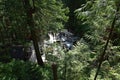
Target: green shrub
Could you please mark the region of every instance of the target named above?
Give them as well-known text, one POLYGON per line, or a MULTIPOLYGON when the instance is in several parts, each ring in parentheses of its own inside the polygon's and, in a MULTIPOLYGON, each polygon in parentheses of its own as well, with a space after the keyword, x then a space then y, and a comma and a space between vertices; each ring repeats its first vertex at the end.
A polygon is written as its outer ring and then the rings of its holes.
POLYGON ((14 60, 6 64, 4 63, 0 63, 0 80, 52 80, 51 69, 52 68, 48 65, 44 65, 46 66, 44 68, 39 66, 40 65, 38 65, 34 63, 21 61, 19 60, 14 60))

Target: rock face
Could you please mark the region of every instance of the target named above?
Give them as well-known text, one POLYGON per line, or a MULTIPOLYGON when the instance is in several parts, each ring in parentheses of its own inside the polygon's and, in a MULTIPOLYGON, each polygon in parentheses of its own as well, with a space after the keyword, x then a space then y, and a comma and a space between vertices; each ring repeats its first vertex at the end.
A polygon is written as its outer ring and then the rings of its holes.
POLYGON ((31 49, 32 53, 29 59, 29 61, 37 63, 37 60, 34 48, 34 46, 31 46, 31 49))
POLYGON ((66 30, 62 31, 61 31, 57 33, 53 33, 53 32, 48 33, 49 39, 48 40, 44 40, 44 44, 43 42, 44 46, 43 45, 44 48, 43 49, 47 52, 43 54, 47 54, 47 56, 50 56, 51 55, 58 58, 61 58, 61 54, 58 52, 63 51, 64 48, 66 51, 72 50, 70 49, 73 49, 73 45, 75 44, 78 39, 78 38, 74 36, 75 35, 71 33, 66 30))
MULTIPOLYGON (((31 50, 32 52, 30 58, 29 56, 29 61, 37 63, 37 60, 34 48, 34 47, 33 45, 31 50)), ((46 59, 45 54, 43 54, 41 55, 43 62, 46 62, 46 59)))
POLYGON ((44 42, 45 45, 50 44, 52 44, 58 42, 61 44, 62 44, 63 47, 69 50, 71 50, 75 42, 77 41, 78 37, 75 37, 73 33, 72 35, 72 33, 67 31, 68 30, 63 30, 65 31, 61 31, 57 33, 48 33, 49 39, 49 40, 44 42))
POLYGON ((66 30, 59 32, 57 36, 57 37, 62 44, 63 44, 64 48, 68 49, 66 50, 71 50, 72 49, 74 44, 77 40, 78 38, 74 36, 74 34, 70 32, 69 32, 66 30))

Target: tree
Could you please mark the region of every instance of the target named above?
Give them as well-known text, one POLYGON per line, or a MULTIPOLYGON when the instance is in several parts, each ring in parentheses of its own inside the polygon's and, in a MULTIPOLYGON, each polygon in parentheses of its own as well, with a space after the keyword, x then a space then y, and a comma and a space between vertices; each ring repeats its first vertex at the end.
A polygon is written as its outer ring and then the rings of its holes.
POLYGON ((35 26, 33 18, 33 13, 31 12, 32 10, 32 8, 30 4, 29 0, 24 0, 23 5, 24 3, 24 7, 26 11, 27 21, 28 25, 30 28, 31 35, 33 43, 35 49, 37 60, 39 65, 44 66, 40 53, 39 48, 37 37, 35 29, 35 26))
MULTIPOLYGON (((31 42, 29 41, 32 39, 37 54, 38 52, 38 58, 43 53, 39 53, 38 41, 39 42, 41 46, 43 42, 43 39, 49 31, 57 31, 62 28, 63 28, 63 24, 67 21, 68 17, 66 15, 68 11, 68 9, 64 7, 63 6, 62 2, 54 0, 50 1, 46 0, 39 1, 41 0, 28 0, 25 4, 25 1, 19 1, 21 0, 16 1, 10 0, 2 0, 4 7, 4 9, 0 12, 3 12, 3 17, 1 18, 3 22, 3 25, 0 26, 2 29, 1 36, 3 36, 3 39, 0 40, 6 43, 16 44, 20 44, 24 45, 31 42), (23 5, 26 4, 28 5, 23 5), (5 32, 6 30, 6 34, 5 32), (4 36, 3 34, 4 32, 4 36), (8 41, 5 41, 6 40, 8 41)), ((42 64, 41 60, 37 60, 41 62, 41 66, 42 64)))
MULTIPOLYGON (((86 24, 89 25, 90 29, 89 32, 88 30, 84 36, 84 40, 85 39, 87 43, 89 43, 90 49, 90 51, 91 49, 93 53, 95 53, 93 57, 95 58, 91 61, 93 62, 90 61, 90 66, 92 62, 92 64, 96 69, 97 67, 97 66, 101 64, 101 70, 105 70, 105 69, 107 70, 112 67, 112 69, 114 64, 115 67, 115 65, 117 66, 118 65, 117 58, 115 64, 112 63, 111 61, 112 61, 111 59, 115 58, 119 53, 118 54, 119 50, 119 46, 117 45, 113 45, 113 43, 112 38, 111 39, 112 35, 112 33, 111 35, 112 29, 114 33, 114 29, 110 28, 111 27, 109 26, 114 27, 114 25, 116 30, 118 28, 116 27, 119 22, 118 23, 117 21, 119 21, 119 17, 117 15, 117 19, 116 17, 114 19, 114 15, 116 16, 116 7, 117 7, 115 1, 109 0, 104 0, 102 1, 96 0, 92 1, 87 1, 86 5, 85 5, 77 10, 75 11, 78 11, 78 14, 77 14, 80 19, 83 20, 84 23, 82 24, 86 24), (110 32, 110 36, 108 37, 107 36, 110 32), (103 54, 100 52, 104 51, 103 54), (100 59, 101 55, 103 55, 102 58, 101 57, 100 59), (116 21, 116 23, 117 24, 113 23, 116 21), (106 40, 107 42, 106 44, 105 44, 106 40), (114 53, 118 53, 117 55, 114 53), (109 39, 110 39, 110 42, 109 42, 109 39), (108 42, 110 43, 108 45, 108 42), (105 49, 104 47, 105 46, 105 49)), ((111 73, 110 75, 108 71, 109 77, 107 77, 107 76, 107 72, 103 71, 98 71, 99 73, 99 79, 101 75, 101 80, 102 78, 105 79, 110 79, 110 78, 114 79, 118 79, 119 78, 111 77, 111 73), (104 74, 104 76, 101 74, 105 73, 106 73, 106 74, 104 74)), ((96 79, 96 77, 94 78, 92 77, 91 79, 96 79)), ((120 10, 117 10, 117 14, 119 11, 120 10)), ((119 39, 119 37, 115 37, 118 39, 119 39)), ((95 70, 93 70, 94 72, 95 74, 95 70)), ((117 41, 114 42, 118 43, 117 41)))

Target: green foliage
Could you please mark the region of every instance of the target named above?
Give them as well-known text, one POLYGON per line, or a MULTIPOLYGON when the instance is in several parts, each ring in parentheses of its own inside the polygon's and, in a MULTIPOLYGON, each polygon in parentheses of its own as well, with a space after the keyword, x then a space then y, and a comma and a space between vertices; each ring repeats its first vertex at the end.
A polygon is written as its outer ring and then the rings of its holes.
MULTIPOLYGON (((36 64, 33 63, 14 60, 8 63, 0 63, 0 80, 53 80, 51 67, 50 66, 51 63, 56 63, 58 67, 58 76, 59 80, 93 80, 95 75, 97 66, 98 66, 99 58, 101 54, 103 51, 105 43, 108 37, 109 36, 107 36, 110 31, 111 24, 115 15, 116 11, 116 7, 118 6, 119 0, 87 0, 86 4, 81 5, 81 8, 80 8, 75 11, 78 19, 76 19, 74 12, 74 11, 77 7, 74 5, 71 6, 72 2, 75 2, 72 4, 76 4, 77 0, 76 2, 73 1, 69 1, 65 0, 64 2, 67 2, 68 7, 70 7, 70 16, 69 20, 70 22, 69 26, 72 26, 72 29, 79 32, 80 29, 81 35, 85 34, 84 35, 74 48, 73 50, 68 51, 64 50, 56 44, 51 45, 46 48, 44 48, 44 51, 47 57, 47 60, 49 64, 44 67, 45 68, 42 68, 36 64)), ((15 41, 23 43, 26 45, 28 44, 26 40, 27 36, 29 36, 30 32, 30 28, 27 24, 26 20, 26 15, 23 2, 20 0, 0 0, 0 44, 3 44, 8 42, 10 43, 15 41)), ((67 7, 66 9, 61 1, 62 0, 34 0, 34 2, 30 0, 30 3, 32 7, 31 12, 33 13, 33 17, 35 25, 36 33, 39 39, 41 40, 45 34, 46 35, 48 31, 57 31, 62 28, 63 28, 65 23, 68 19, 67 15, 69 11, 67 7)), ((106 51, 106 54, 97 78, 97 80, 120 80, 120 47, 120 17, 118 13, 117 18, 117 20, 115 25, 115 29, 113 31, 113 37, 111 34, 111 39, 106 51)), ((6 57, 7 51, 0 48, 0 52, 5 53, 1 58, 0 56, 0 58, 6 60, 10 57, 6 57)))
MULTIPOLYGON (((3 45, 8 43, 9 44, 14 44, 14 43, 26 45, 29 43, 31 37, 30 26, 28 26, 27 19, 27 15, 25 11, 24 4, 23 0, 16 0, 18 1, 10 0, 0 0, 0 37, 3 37, 1 38, 0 39, 0 44, 3 45)), ((69 11, 68 8, 65 8, 62 2, 57 0, 29 0, 30 2, 30 6, 32 6, 33 7, 28 7, 26 8, 30 9, 30 14, 32 13, 34 21, 35 27, 35 32, 37 35, 37 39, 38 37, 41 42, 44 36, 50 31, 58 31, 58 30, 63 28, 65 23, 68 19, 67 15, 69 11)), ((7 79, 14 80, 35 80, 41 80, 39 79, 46 80, 52 80, 51 76, 50 76, 49 72, 51 72, 49 69, 48 72, 45 68, 41 68, 37 65, 34 65, 30 63, 21 62, 17 61, 13 61, 11 62, 6 64, 0 63, 1 64, 0 79, 3 80, 9 80, 7 79)), ((7 51, 6 50, 2 53, 5 54, 1 57, 3 61, 3 59, 7 57, 6 56, 7 51)), ((1 51, 0 52, 2 52, 3 48, 1 51)))
POLYGON ((41 34, 46 34, 46 32, 51 31, 57 31, 61 29, 61 27, 62 29, 64 25, 63 25, 68 19, 69 18, 65 15, 67 15, 69 11, 68 8, 64 8, 64 7, 61 1, 53 0, 50 1, 46 0, 40 0, 42 1, 39 0, 35 1, 35 4, 36 8, 35 6, 36 12, 34 15, 36 17, 34 17, 36 21, 35 21, 37 25, 38 23, 38 28, 39 26, 41 30, 42 28, 41 34))
POLYGON ((66 54, 64 49, 60 46, 60 44, 55 43, 50 45, 49 45, 45 47, 43 47, 43 50, 46 56, 47 63, 52 64, 50 63, 55 63, 57 66, 58 80, 62 80, 65 79, 64 76, 64 69, 65 65, 64 64, 66 55, 65 57, 65 53, 66 54))
MULTIPOLYGON (((92 50, 91 49, 88 43, 87 43, 83 40, 81 40, 81 41, 77 43, 77 44, 74 48, 74 49, 66 53, 65 52, 64 58, 62 63, 62 60, 60 65, 59 63, 59 67, 61 74, 62 72, 63 77, 60 77, 60 80, 64 79, 68 80, 72 79, 73 80, 93 80, 95 75, 98 62, 96 61, 98 54, 99 53, 97 53, 92 50), (63 64, 64 62, 64 66, 63 64), (66 68, 66 72, 65 70, 66 68)), ((108 60, 105 60, 102 64, 101 69, 98 76, 97 80, 119 80, 120 77, 118 75, 120 74, 119 71, 119 61, 120 57, 118 56, 119 54, 118 47, 116 47, 110 46, 110 49, 107 50, 107 52, 109 56, 108 60), (110 50, 112 49, 112 51, 108 51, 110 50)), ((60 73, 59 74, 60 76, 60 73)))
MULTIPOLYGON (((116 2, 112 0, 95 0, 93 1, 87 1, 87 3, 80 8, 76 10, 78 18, 82 20, 84 23, 82 24, 86 24, 89 25, 89 31, 86 32, 84 36, 85 41, 87 42, 90 47, 90 49, 94 55, 95 58, 92 58, 93 62, 97 60, 97 58, 99 62, 99 58, 103 51, 105 43, 108 37, 109 31, 110 33, 110 28, 112 24, 112 22, 116 12, 116 2)), ((115 36, 115 34, 119 34, 119 32, 115 32, 119 29, 118 26, 120 20, 118 15, 117 18, 117 20, 115 25, 115 29, 113 33, 114 36, 111 35, 112 38, 111 39, 106 51, 105 60, 103 62, 104 66, 103 64, 99 73, 98 79, 96 80, 104 80, 102 79, 107 80, 109 80, 118 79, 114 77, 113 76, 109 70, 110 69, 115 67, 112 66, 117 66, 119 62, 118 58, 119 59, 120 57, 115 53, 119 53, 119 41, 113 41, 116 40, 120 39, 119 37, 115 36), (118 44, 115 44, 116 43, 118 44)), ((93 69, 90 75, 90 78, 87 79, 93 80, 94 78, 94 76, 96 72, 95 70, 97 69, 93 69)), ((117 71, 116 68, 115 70, 117 71)), ((117 74, 119 74, 118 72, 117 74)), ((88 58, 89 60, 89 57, 88 58)))
POLYGON ((90 64, 87 62, 91 61, 91 52, 89 48, 89 46, 88 46, 84 43, 79 42, 73 50, 69 51, 66 55, 68 56, 66 58, 67 62, 66 60, 67 64, 67 80, 71 79, 76 80, 87 80, 87 78, 88 80, 87 75, 89 76, 90 72, 89 74, 90 69, 85 68, 90 64), (87 70, 86 71, 86 72, 83 71, 87 70))
POLYGON ((83 20, 85 22, 82 24, 89 24, 90 28, 90 29, 87 34, 88 36, 91 35, 93 35, 93 37, 91 36, 91 39, 97 38, 94 40, 93 41, 100 39, 99 40, 101 40, 101 38, 105 36, 107 34, 104 34, 106 29, 106 28, 110 28, 111 27, 111 23, 113 19, 114 15, 112 14, 115 14, 115 10, 116 10, 115 6, 114 1, 110 0, 98 1, 100 0, 95 0, 92 4, 92 1, 88 1, 85 6, 84 6, 81 8, 75 11, 78 11, 78 14, 77 14, 79 18, 83 20))
MULTIPOLYGON (((87 41, 88 42, 92 45, 90 46, 93 47, 104 44, 108 36, 107 36, 110 30, 111 24, 113 20, 114 15, 116 11, 116 6, 114 1, 112 0, 104 0, 102 1, 97 0, 93 1, 87 1, 87 3, 82 7, 76 10, 77 13, 78 11, 78 18, 79 18, 85 22, 82 24, 86 24, 89 25, 89 32, 88 30, 85 34, 85 38, 87 41)), ((117 38, 117 40, 120 38, 118 37, 115 38, 114 36, 115 41, 117 38)), ((115 28, 118 29, 118 27, 115 28)), ((119 33, 117 32, 116 32, 114 33, 119 33)), ((118 43, 118 41, 116 42, 118 43)))
MULTIPOLYGON (((0 36, 3 37, 3 40, 1 38, 1 41, 7 40, 7 41, 11 42, 16 41, 20 43, 26 42, 26 40, 30 39, 30 26, 28 26, 26 19, 27 17, 25 12, 24 3, 23 1, 19 0, 16 1, 12 0, 2 0, 0 6, 0 8, 3 8, 0 11, 0 21, 1 19, 0 26, 0 32, 1 32, 0 36)), ((35 26, 37 36, 39 39, 43 39, 40 37, 43 36, 50 31, 57 31, 63 27, 65 23, 68 19, 67 15, 69 11, 68 8, 65 8, 62 3, 61 1, 53 0, 50 1, 46 0, 35 0, 34 2, 31 0, 30 1, 30 3, 32 7, 29 9, 31 9, 31 13, 33 13, 33 15, 35 26)))
POLYGON ((45 67, 43 68, 38 65, 33 63, 20 61, 14 60, 6 64, 2 63, 0 63, 0 80, 52 80, 52 71, 50 66, 49 65, 45 65, 45 67))

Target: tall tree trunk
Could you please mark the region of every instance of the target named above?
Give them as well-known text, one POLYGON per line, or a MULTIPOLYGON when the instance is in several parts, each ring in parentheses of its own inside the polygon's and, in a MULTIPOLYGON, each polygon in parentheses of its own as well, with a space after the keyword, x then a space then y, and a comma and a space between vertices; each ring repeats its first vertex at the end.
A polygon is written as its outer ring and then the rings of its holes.
POLYGON ((24 7, 26 11, 27 19, 28 26, 30 27, 30 30, 33 43, 35 50, 38 63, 40 66, 44 66, 43 60, 42 60, 39 48, 37 37, 35 29, 35 23, 34 25, 33 14, 32 16, 33 13, 32 8, 30 4, 30 1, 28 0, 23 0, 24 7))

